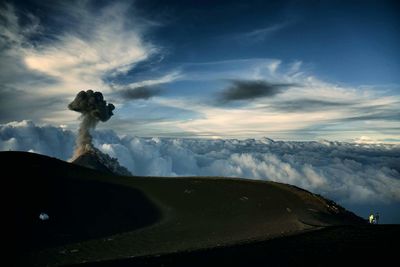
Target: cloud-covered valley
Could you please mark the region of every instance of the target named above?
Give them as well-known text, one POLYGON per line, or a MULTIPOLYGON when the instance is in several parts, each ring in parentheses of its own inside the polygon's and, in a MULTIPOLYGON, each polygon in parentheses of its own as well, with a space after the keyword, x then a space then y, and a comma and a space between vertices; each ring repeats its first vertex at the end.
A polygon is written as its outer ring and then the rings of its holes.
MULTIPOLYGON (((223 176, 276 181, 296 185, 328 197, 343 204, 400 203, 400 146, 387 144, 364 144, 324 141, 314 142, 297 142, 275 141, 267 138, 239 140, 235 139, 217 140, 165 138, 145 138, 130 136, 118 136, 114 131, 96 131, 94 135, 94 144, 102 151, 117 159, 135 175, 152 176, 223 176)), ((72 131, 48 125, 40 126, 30 121, 22 121, 0 125, 0 151, 14 150, 35 152, 67 160, 72 156, 76 136, 72 131)))

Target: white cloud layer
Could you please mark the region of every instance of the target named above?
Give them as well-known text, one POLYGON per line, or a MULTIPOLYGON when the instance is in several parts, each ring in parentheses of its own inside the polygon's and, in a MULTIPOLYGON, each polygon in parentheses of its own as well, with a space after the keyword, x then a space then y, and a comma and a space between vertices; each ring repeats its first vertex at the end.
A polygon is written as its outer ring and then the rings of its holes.
POLYGON ((48 125, 37 127, 32 121, 22 121, 20 122, 13 122, 6 124, 0 124, 0 151, 6 151, 10 150, 15 151, 26 151, 38 153, 55 157, 65 160, 72 155, 73 148, 75 144, 75 135, 71 131, 63 129, 62 127, 56 127, 48 125))
MULTIPOLYGON (((369 203, 400 203, 400 146, 385 144, 362 144, 324 141, 316 142, 291 142, 275 141, 265 138, 257 140, 252 139, 242 140, 221 140, 149 138, 126 136, 121 137, 110 131, 101 131, 94 134, 96 146, 102 151, 118 159, 120 163, 136 175, 151 176, 224 176, 277 181, 296 185, 328 197, 342 203, 356 204, 369 203)), ((0 150, 5 151, 10 150, 31 151, 67 160, 72 154, 75 136, 71 131, 52 126, 38 126, 28 121, 0 124, 0 150)))

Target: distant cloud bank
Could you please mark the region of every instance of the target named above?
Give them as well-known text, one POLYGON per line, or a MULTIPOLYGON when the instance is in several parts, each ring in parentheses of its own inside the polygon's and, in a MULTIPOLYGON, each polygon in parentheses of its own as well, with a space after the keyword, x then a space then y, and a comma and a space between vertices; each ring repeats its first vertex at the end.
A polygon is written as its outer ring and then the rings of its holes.
MULTIPOLYGON (((233 139, 225 140, 146 138, 127 136, 120 137, 112 131, 99 131, 94 133, 94 144, 102 151, 118 159, 120 163, 136 175, 151 176, 223 176, 276 181, 296 185, 331 198, 341 203, 353 203, 357 204, 377 202, 385 203, 400 202, 400 146, 385 144, 362 144, 324 141, 316 142, 294 142, 274 141, 269 138, 240 140, 233 139)), ((39 126, 30 121, 0 124, 0 151, 14 150, 35 152, 67 160, 72 156, 76 134, 60 127, 48 126, 39 126)))

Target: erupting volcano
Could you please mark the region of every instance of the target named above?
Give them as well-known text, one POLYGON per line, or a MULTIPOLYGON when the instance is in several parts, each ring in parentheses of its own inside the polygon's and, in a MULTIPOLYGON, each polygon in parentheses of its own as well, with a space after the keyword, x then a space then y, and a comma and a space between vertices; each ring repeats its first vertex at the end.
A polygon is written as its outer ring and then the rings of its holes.
POLYGON ((102 93, 91 90, 79 92, 73 101, 68 106, 69 109, 81 113, 81 119, 82 121, 79 128, 75 151, 71 161, 76 164, 105 172, 121 175, 132 175, 125 167, 123 167, 119 164, 117 159, 111 157, 103 153, 93 145, 91 131, 93 131, 98 123, 100 121, 104 122, 109 120, 113 114, 115 107, 114 105, 105 101, 102 93))

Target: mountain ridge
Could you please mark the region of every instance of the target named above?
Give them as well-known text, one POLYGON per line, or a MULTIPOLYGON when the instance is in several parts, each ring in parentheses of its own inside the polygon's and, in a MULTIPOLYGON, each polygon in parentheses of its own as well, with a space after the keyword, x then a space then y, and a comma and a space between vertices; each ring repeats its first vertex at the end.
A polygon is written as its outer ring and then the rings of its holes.
POLYGON ((80 155, 71 161, 73 163, 81 166, 111 174, 121 175, 125 176, 129 176, 133 175, 128 171, 128 169, 120 165, 117 159, 113 158, 97 149, 98 148, 91 148, 90 150, 80 155))
POLYGON ((0 157, 11 177, 5 181, 13 196, 12 201, 15 214, 15 224, 19 230, 15 235, 19 246, 18 251, 25 251, 21 261, 21 266, 32 265, 41 265, 53 266, 129 258, 227 246, 260 240, 269 240, 307 231, 340 225, 365 225, 365 220, 346 210, 335 203, 322 197, 297 187, 273 182, 217 177, 185 177, 181 178, 122 176, 101 172, 37 154, 20 152, 1 152, 0 157), (38 216, 43 212, 49 215, 49 220, 41 221, 38 216), (25 167, 16 169, 11 167, 12 163, 25 167))

